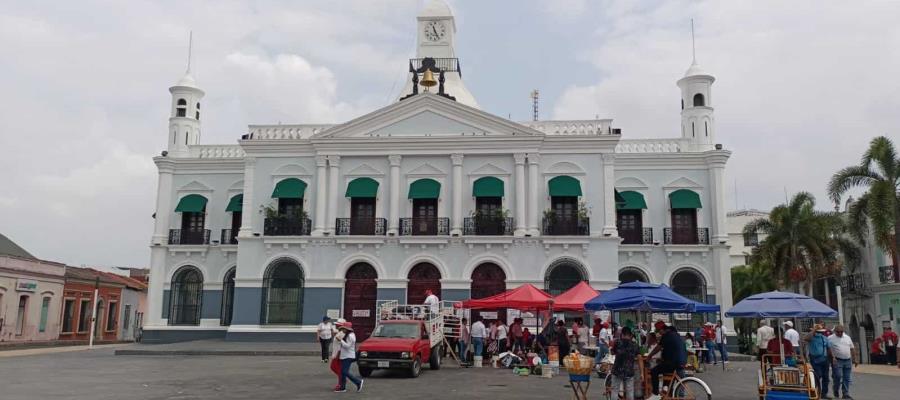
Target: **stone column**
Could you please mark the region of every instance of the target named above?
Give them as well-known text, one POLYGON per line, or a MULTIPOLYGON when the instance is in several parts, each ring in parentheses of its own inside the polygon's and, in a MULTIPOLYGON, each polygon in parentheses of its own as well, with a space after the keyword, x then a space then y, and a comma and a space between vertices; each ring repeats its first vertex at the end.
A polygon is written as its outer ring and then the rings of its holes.
POLYGON ((728 157, 727 152, 719 151, 707 157, 706 161, 709 173, 709 186, 710 212, 711 216, 710 227, 711 244, 715 244, 728 240, 728 234, 726 226, 726 210, 724 196, 724 173, 725 167, 728 157))
POLYGON ((463 178, 462 170, 463 154, 451 154, 452 168, 452 196, 453 198, 452 207, 451 236, 461 236, 463 232, 463 178))
POLYGON ((328 188, 329 192, 328 201, 328 217, 326 222, 327 230, 333 234, 335 234, 335 227, 338 209, 337 207, 340 200, 339 195, 340 157, 341 156, 332 155, 328 156, 329 170, 329 181, 328 188))
POLYGON ((397 236, 399 233, 399 221, 400 217, 399 213, 400 193, 401 184, 400 179, 400 166, 402 158, 400 155, 389 155, 390 171, 390 192, 388 222, 388 236, 397 236))
POLYGON ((540 219, 541 211, 539 207, 542 192, 540 185, 540 155, 536 153, 528 153, 529 182, 528 189, 530 195, 528 201, 528 224, 527 228, 528 232, 531 236, 537 236, 541 234, 540 219))
POLYGON ((251 237, 254 229, 253 224, 254 218, 257 214, 253 206, 254 183, 256 158, 252 157, 245 157, 244 161, 245 165, 244 170, 244 177, 242 199, 241 227, 238 233, 238 238, 244 238, 251 237))
POLYGON ((316 158, 316 202, 314 220, 314 229, 311 236, 322 236, 326 232, 327 220, 327 206, 328 202, 327 197, 327 157, 322 155, 317 155, 316 158))
POLYGON ((514 236, 523 236, 527 234, 526 211, 526 191, 525 162, 526 156, 523 152, 514 154, 515 170, 515 229, 514 236))
POLYGON ((614 169, 615 153, 602 154, 603 168, 604 202, 604 218, 602 234, 605 236, 618 236, 616 222, 615 182, 615 174, 614 169))
POLYGON ((167 262, 168 232, 170 225, 170 220, 175 208, 172 206, 174 162, 166 158, 157 158, 155 161, 158 167, 159 175, 154 231, 151 241, 151 253, 148 298, 148 312, 146 325, 151 326, 164 325, 162 321, 162 309, 164 289, 164 283, 167 272, 166 266, 167 262))

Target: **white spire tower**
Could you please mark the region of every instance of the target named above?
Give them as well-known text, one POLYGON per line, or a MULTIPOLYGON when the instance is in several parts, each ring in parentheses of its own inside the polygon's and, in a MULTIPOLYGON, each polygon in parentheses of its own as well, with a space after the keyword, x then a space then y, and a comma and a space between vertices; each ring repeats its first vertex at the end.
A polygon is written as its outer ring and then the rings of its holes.
POLYGON ((714 76, 704 71, 697 63, 693 24, 693 19, 691 23, 692 43, 692 63, 683 77, 677 83, 682 95, 681 105, 682 125, 682 137, 688 139, 700 150, 711 147, 715 143, 714 109, 712 105, 711 87, 715 80, 714 76))
POLYGON ((183 157, 189 155, 189 146, 198 144, 200 133, 200 101, 206 93, 197 86, 191 74, 192 44, 192 31, 189 40, 187 67, 185 74, 175 85, 169 88, 172 98, 169 122, 168 153, 173 157, 183 157))

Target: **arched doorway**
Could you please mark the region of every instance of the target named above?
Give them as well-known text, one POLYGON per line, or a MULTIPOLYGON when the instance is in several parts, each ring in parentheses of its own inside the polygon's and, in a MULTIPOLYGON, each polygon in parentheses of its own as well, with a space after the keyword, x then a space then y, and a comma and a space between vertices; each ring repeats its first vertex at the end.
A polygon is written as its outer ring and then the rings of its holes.
POLYGON ((634 267, 627 267, 620 270, 618 274, 618 279, 621 284, 633 282, 642 282, 649 283, 649 279, 645 273, 639 269, 634 267))
POLYGON ((220 324, 223 326, 228 326, 231 324, 233 312, 234 294, 235 283, 236 267, 232 267, 227 273, 223 282, 222 299, 222 306, 220 318, 220 324))
POLYGON ((169 325, 199 325, 202 299, 203 277, 199 270, 191 266, 187 266, 180 269, 175 275, 170 287, 170 309, 168 321, 169 325))
POLYGON ((551 295, 555 296, 564 292, 578 284, 579 282, 587 280, 583 266, 575 260, 564 258, 554 262, 548 269, 545 278, 545 285, 544 289, 551 295))
POLYGON ((441 274, 437 267, 430 263, 426 262, 421 262, 412 267, 408 274, 407 300, 408 304, 423 304, 426 296, 424 291, 429 290, 440 297, 441 293, 441 274))
POLYGON ((299 325, 302 320, 302 315, 304 278, 302 269, 296 262, 289 260, 276 261, 270 266, 265 276, 263 287, 261 324, 278 324, 299 325))
MULTIPOLYGON (((472 282, 470 288, 470 297, 473 299, 480 299, 502 293, 506 290, 506 276, 504 271, 497 264, 488 262, 478 265, 473 272, 471 276, 472 282)), ((506 321, 506 309, 497 310, 498 319, 506 321)), ((481 311, 473 310, 471 315, 473 320, 481 316, 481 311)))
MULTIPOLYGON (((673 291, 689 299, 706 303, 706 285, 705 281, 700 273, 690 268, 686 268, 678 271, 671 277, 671 287, 673 291)), ((691 331, 704 322, 704 315, 700 314, 677 314, 675 320, 675 325, 681 331, 691 331), (688 318, 677 318, 686 316, 688 318)))
POLYGON ((358 341, 368 338, 375 326, 376 314, 377 286, 376 280, 378 276, 376 271, 369 263, 359 262, 352 265, 345 274, 344 301, 344 318, 353 324, 358 341))

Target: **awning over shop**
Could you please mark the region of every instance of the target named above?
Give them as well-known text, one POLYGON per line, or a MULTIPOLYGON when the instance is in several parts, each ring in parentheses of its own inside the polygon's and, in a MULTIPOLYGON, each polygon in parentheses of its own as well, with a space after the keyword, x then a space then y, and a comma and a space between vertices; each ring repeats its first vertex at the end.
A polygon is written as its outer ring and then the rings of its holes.
POLYGON ((669 194, 670 204, 672 209, 698 209, 702 207, 699 195, 693 191, 685 189, 680 189, 669 194))
POLYGON ((548 184, 549 186, 549 196, 572 197, 583 196, 579 181, 575 178, 568 176, 558 176, 551 179, 548 184))
POLYGON ((483 177, 476 180, 473 185, 473 197, 504 197, 504 184, 502 180, 498 178, 490 176, 483 177))
POLYGON ((585 311, 584 304, 598 296, 599 292, 591 287, 586 281, 580 281, 577 285, 566 291, 558 295, 554 298, 553 309, 556 311, 585 311))
POLYGON ((182 197, 177 206, 174 212, 204 212, 206 207, 207 202, 207 198, 201 195, 195 194, 190 194, 182 197))
POLYGON ((288 178, 278 182, 272 194, 271 198, 299 199, 303 198, 307 184, 301 180, 296 178, 288 178))
POLYGON ((232 197, 229 202, 226 208, 226 212, 242 212, 243 194, 239 194, 232 197))
POLYGON ((617 208, 623 210, 638 210, 647 209, 647 207, 644 196, 640 193, 635 191, 624 191, 619 193, 623 200, 621 203, 617 201, 617 208))
POLYGON ((361 177, 353 180, 348 184, 345 197, 354 198, 373 198, 377 197, 377 192, 379 184, 376 180, 366 177, 361 177))
MULTIPOLYGON (((440 195, 440 188, 441 186, 439 182, 433 179, 419 179, 410 184, 408 198, 411 199, 437 199, 440 195)), ((377 188, 377 182, 376 184, 376 190, 377 188)))
POLYGON ((537 288, 530 284, 525 284, 517 288, 508 290, 506 292, 480 299, 471 299, 462 302, 461 307, 475 310, 480 309, 499 309, 510 308, 522 310, 544 310, 549 309, 552 305, 553 298, 544 291, 537 288))

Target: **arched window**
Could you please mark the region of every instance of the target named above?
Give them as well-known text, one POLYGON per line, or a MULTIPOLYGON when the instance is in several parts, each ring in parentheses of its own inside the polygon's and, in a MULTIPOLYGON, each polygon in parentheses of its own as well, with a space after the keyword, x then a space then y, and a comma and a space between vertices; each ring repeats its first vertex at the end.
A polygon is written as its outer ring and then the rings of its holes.
POLYGON ((696 107, 701 107, 705 106, 705 99, 703 94, 699 93, 698 93, 694 95, 693 100, 693 106, 696 107))
POLYGON ((228 326, 231 324, 233 313, 234 293, 235 283, 236 267, 232 267, 226 274, 223 284, 222 299, 222 307, 220 317, 220 324, 223 326, 228 326))
POLYGON ((281 260, 270 266, 265 278, 263 288, 263 297, 261 324, 280 324, 299 325, 302 320, 304 278, 302 269, 296 262, 289 260, 281 260))
MULTIPOLYGON (((688 268, 677 271, 671 278, 671 287, 673 291, 689 299, 705 303, 707 302, 706 295, 706 284, 704 279, 700 273, 693 269, 688 268)), ((704 315, 700 314, 691 314, 689 319, 676 319, 675 322, 677 328, 681 331, 691 331, 702 324, 704 315)))
POLYGON ((359 341, 363 340, 370 335, 375 326, 376 317, 377 283, 378 274, 373 266, 365 262, 359 262, 352 265, 345 274, 344 295, 344 318, 352 323, 355 332, 359 341))
POLYGON ((441 292, 441 274, 437 267, 430 263, 426 262, 421 262, 412 267, 408 274, 407 301, 410 304, 423 304, 426 296, 424 291, 429 290, 440 297, 441 292))
POLYGON ((185 99, 179 99, 177 102, 176 112, 176 116, 179 117, 186 117, 187 105, 187 103, 185 99))
MULTIPOLYGON (((496 264, 488 262, 478 265, 472 273, 471 278, 470 297, 474 299, 478 299, 487 297, 502 293, 506 290, 506 276, 504 271, 496 264)), ((506 321, 505 309, 498 310, 498 319, 506 321)), ((472 310, 472 317, 473 320, 480 315, 480 311, 472 310)))
POLYGON ((582 281, 587 280, 582 265, 571 259, 565 258, 554 262, 548 269, 545 279, 545 291, 554 296, 558 295, 570 289, 582 281))
POLYGON ((618 279, 621 284, 633 282, 642 282, 649 283, 649 279, 644 272, 639 269, 632 267, 627 267, 620 270, 618 274, 618 279))
POLYGON ((196 267, 188 266, 180 269, 174 276, 170 290, 170 300, 169 325, 199 325, 201 308, 202 296, 203 278, 201 273, 196 267))

